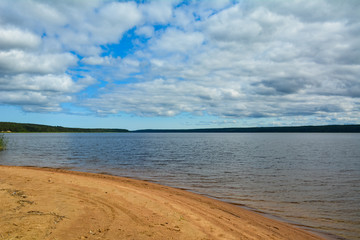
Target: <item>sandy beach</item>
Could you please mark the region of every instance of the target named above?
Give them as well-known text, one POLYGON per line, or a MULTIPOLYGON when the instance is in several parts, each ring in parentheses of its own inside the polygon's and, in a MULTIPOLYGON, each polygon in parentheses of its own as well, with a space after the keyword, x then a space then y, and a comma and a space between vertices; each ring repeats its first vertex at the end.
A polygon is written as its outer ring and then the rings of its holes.
POLYGON ((182 190, 142 181, 106 175, 45 168, 0 166, 0 239, 296 239, 323 239, 318 236, 285 223, 267 218, 257 213, 226 203, 182 190))

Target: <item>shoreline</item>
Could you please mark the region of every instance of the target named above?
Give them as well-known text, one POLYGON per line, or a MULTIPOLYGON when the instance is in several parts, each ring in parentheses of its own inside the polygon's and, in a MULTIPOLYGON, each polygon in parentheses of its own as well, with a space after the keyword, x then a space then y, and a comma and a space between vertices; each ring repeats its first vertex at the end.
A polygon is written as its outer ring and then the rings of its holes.
POLYGON ((0 210, 0 239, 19 237, 43 239, 210 239, 327 239, 318 233, 310 232, 288 223, 272 219, 255 212, 236 205, 191 192, 146 181, 94 173, 71 171, 63 169, 31 167, 5 166, 0 165, 0 195, 2 212, 0 210))

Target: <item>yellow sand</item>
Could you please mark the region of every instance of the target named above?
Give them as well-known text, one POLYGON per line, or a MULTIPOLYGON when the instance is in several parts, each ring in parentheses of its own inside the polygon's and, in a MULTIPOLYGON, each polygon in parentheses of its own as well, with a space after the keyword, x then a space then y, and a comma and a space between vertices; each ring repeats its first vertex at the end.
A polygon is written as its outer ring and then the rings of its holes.
POLYGON ((258 214, 230 204, 185 191, 143 181, 104 175, 69 171, 56 169, 0 166, 0 239, 147 239, 294 239, 321 239, 320 237, 285 223, 270 219, 258 214))

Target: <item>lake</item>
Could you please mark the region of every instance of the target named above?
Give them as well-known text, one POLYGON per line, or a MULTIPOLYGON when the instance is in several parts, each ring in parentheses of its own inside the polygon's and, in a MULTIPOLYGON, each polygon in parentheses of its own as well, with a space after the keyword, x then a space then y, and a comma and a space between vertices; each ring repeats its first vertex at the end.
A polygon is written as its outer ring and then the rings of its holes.
POLYGON ((78 171, 105 173, 151 181, 188 190, 242 206, 297 225, 312 230, 329 233, 347 239, 360 239, 360 134, 343 133, 27 133, 5 134, 8 139, 8 149, 0 153, 0 164, 5 165, 52 167, 66 168, 78 171))

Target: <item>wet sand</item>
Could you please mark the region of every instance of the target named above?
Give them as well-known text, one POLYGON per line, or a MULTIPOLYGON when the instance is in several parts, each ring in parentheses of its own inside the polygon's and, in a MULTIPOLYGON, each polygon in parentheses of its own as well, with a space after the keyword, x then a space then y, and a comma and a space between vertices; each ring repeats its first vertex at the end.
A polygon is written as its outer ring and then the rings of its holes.
POLYGON ((142 181, 106 175, 70 171, 58 169, 23 167, 0 166, 0 239, 295 239, 323 239, 318 236, 288 224, 267 218, 257 213, 223 202, 182 190, 142 181))

